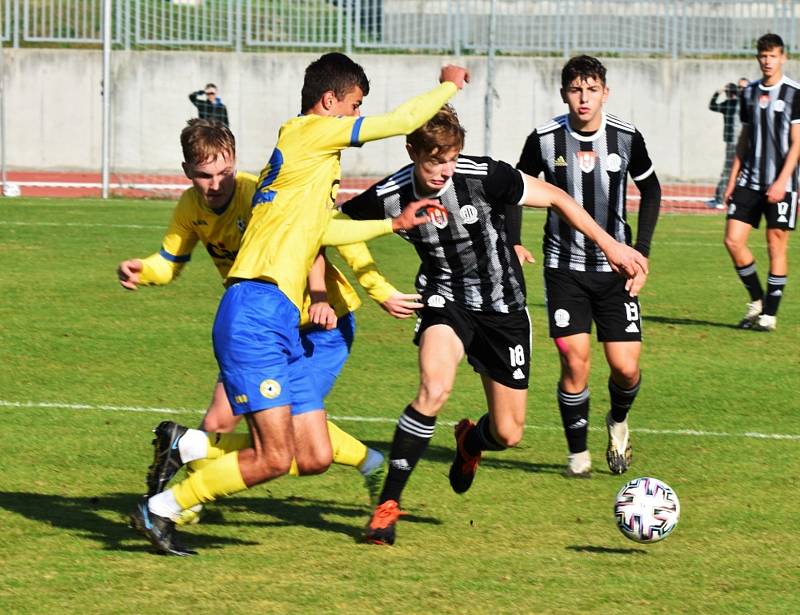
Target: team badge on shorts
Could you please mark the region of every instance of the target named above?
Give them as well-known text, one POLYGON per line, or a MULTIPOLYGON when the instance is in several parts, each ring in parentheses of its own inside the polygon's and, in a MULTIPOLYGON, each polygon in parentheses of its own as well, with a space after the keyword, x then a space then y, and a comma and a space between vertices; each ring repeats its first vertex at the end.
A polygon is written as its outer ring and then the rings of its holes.
POLYGON ((260 392, 265 398, 270 399, 275 399, 281 392, 281 388, 280 384, 276 381, 272 379, 266 379, 260 383, 259 388, 260 392))
POLYGON ((564 309, 560 308, 555 311, 553 316, 554 320, 557 327, 562 328, 567 327, 570 323, 570 315, 568 311, 564 309))
POLYGON ((594 151, 577 151, 576 156, 578 161, 579 167, 584 173, 589 173, 593 171, 595 167, 596 155, 594 151))

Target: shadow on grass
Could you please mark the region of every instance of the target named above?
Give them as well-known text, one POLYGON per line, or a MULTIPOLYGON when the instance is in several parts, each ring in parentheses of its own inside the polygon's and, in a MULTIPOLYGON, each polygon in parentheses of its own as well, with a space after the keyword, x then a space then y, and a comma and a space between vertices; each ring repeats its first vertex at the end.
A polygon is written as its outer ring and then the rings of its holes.
MULTIPOLYGON (((521 461, 513 458, 514 449, 503 452, 489 452, 483 457, 480 467, 486 468, 516 470, 524 472, 541 473, 562 473, 565 468, 565 464, 550 464, 521 461)), ((433 445, 429 445, 420 463, 432 462, 446 464, 448 471, 454 456, 455 448, 433 445)), ((392 443, 373 440, 363 440, 364 444, 382 452, 386 457, 392 443)))
MULTIPOLYGON (((207 508, 200 525, 192 527, 186 534, 184 542, 190 547, 202 550, 233 545, 244 546, 261 544, 255 541, 203 533, 202 528, 223 525, 232 527, 231 534, 235 534, 234 527, 266 527, 301 526, 322 531, 341 533, 361 542, 363 536, 363 528, 369 517, 369 510, 359 506, 343 505, 336 502, 294 497, 283 498, 255 497, 244 497, 231 500, 222 500, 207 508), (225 513, 252 512, 271 517, 264 519, 225 520, 225 513), (343 516, 361 520, 356 525, 329 520, 330 515, 343 516)), ((8 511, 101 544, 104 550, 138 552, 151 551, 150 545, 138 534, 128 526, 128 517, 139 497, 135 494, 117 493, 88 497, 75 497, 25 492, 0 492, 0 507, 8 511)), ((402 520, 418 523, 440 524, 439 519, 408 514, 402 520)))
POLYGON ((620 555, 646 555, 648 550, 641 548, 615 548, 591 545, 571 545, 566 547, 567 550, 579 552, 620 555))
POLYGON ((653 316, 651 315, 642 317, 644 321, 662 324, 684 325, 701 326, 707 326, 740 330, 737 325, 727 322, 717 322, 705 320, 659 316, 653 316))

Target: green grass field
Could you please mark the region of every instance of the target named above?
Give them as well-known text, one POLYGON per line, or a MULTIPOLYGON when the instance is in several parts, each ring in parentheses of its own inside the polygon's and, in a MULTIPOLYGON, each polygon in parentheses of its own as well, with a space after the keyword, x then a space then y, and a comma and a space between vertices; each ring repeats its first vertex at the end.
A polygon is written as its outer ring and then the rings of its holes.
MULTIPOLYGON (((429 450, 407 488, 396 547, 374 547, 359 541, 370 511, 360 477, 350 468, 334 467, 324 476, 276 481, 213 506, 202 524, 186 531, 185 542, 201 551, 197 558, 170 558, 153 555, 144 540, 127 527, 126 517, 144 486, 144 473, 151 459, 150 429, 164 417, 196 425, 209 398, 216 373, 210 342, 211 323, 222 286, 201 249, 180 279, 169 287, 125 293, 117 284, 114 271, 118 261, 156 251, 173 205, 167 202, 0 199, 0 409, 3 419, 0 483, 0 611, 7 613, 81 612, 92 613, 610 613, 796 613, 800 555, 797 515, 799 463, 800 275, 790 276, 776 334, 736 331, 747 298, 721 245, 722 216, 664 215, 657 230, 651 260, 651 277, 642 295, 645 332, 643 387, 632 414, 634 465, 626 477, 652 475, 669 482, 682 500, 682 520, 668 540, 649 546, 628 541, 615 529, 612 498, 625 479, 608 474, 604 461, 607 370, 599 347, 594 357, 592 450, 596 469, 590 481, 569 481, 560 475, 567 455, 555 398, 557 355, 546 334, 539 263, 526 269, 534 324, 534 353, 526 435, 518 449, 486 456, 472 490, 463 497, 451 493, 446 476, 453 450, 452 423, 463 416, 478 417, 485 407, 478 378, 465 366, 429 450)), ((397 416, 416 391, 416 360, 411 321, 394 321, 371 303, 358 311, 359 331, 352 357, 328 402, 338 424, 375 448, 387 451, 397 416)), ((417 262, 412 249, 395 237, 372 242, 380 267, 396 285, 409 290, 417 262)), ((525 214, 525 243, 538 254, 543 213, 525 214)), ((763 280, 767 277, 763 229, 752 236, 763 280)))

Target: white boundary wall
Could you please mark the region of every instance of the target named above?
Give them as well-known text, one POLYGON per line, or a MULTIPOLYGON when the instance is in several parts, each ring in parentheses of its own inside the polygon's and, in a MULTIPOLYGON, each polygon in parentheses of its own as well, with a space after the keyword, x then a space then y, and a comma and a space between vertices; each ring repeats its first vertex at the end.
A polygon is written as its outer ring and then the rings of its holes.
MULTIPOLYGON (((298 112, 304 67, 320 54, 299 53, 117 52, 112 53, 112 171, 179 173, 181 157, 178 135, 186 119, 196 115, 187 95, 210 81, 218 85, 238 141, 240 168, 257 173, 269 156, 281 123, 298 112)), ((86 171, 98 173, 101 165, 101 51, 5 48, 6 158, 8 170, 86 171)), ((717 178, 723 157, 722 115, 706 108, 712 92, 742 76, 756 78, 759 69, 755 60, 606 59, 611 92, 607 110, 636 124, 644 135, 660 177, 690 181, 717 178)), ((500 58, 496 58, 491 156, 515 163, 528 133, 537 125, 566 110, 559 97, 561 58, 500 58)), ((447 61, 465 63, 473 75, 469 86, 455 98, 455 105, 468 132, 465 152, 483 154, 486 57, 355 55, 371 79, 371 91, 363 108, 366 115, 387 111, 412 95, 434 86, 440 66, 447 61)), ((400 138, 345 152, 342 167, 346 176, 382 176, 407 162, 400 138)), ((787 62, 786 73, 800 80, 800 62, 787 62)))

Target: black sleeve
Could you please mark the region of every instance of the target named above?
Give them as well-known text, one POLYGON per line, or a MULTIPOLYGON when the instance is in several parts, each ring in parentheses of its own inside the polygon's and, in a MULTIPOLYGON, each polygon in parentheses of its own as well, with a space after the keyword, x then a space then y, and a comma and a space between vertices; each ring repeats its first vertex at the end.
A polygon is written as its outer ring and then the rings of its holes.
POLYGON ((739 112, 740 120, 742 124, 747 124, 751 123, 747 101, 747 94, 749 93, 750 87, 746 87, 740 94, 739 101, 739 112))
POLYGON ((381 200, 377 195, 376 188, 377 183, 365 191, 349 200, 341 205, 340 210, 354 220, 379 220, 387 217, 381 200))
POLYGON ((534 130, 527 138, 525 143, 516 168, 533 177, 538 177, 544 170, 544 163, 542 159, 538 133, 534 130))
POLYGON ((719 107, 717 100, 718 92, 715 92, 712 96, 710 101, 709 104, 709 110, 716 112, 720 112, 722 111, 719 107))
POLYGON ((221 120, 223 124, 227 127, 229 127, 229 122, 226 105, 222 105, 222 115, 221 120))
POLYGON ((484 158, 489 164, 489 171, 484 183, 486 195, 492 205, 505 207, 509 205, 517 206, 524 195, 524 182, 521 173, 506 162, 484 158))
POLYGON ((790 122, 794 123, 800 119, 800 92, 796 92, 794 96, 792 108, 790 122))
POLYGON ((629 162, 628 171, 631 177, 634 181, 643 180, 648 174, 653 172, 653 164, 649 156, 643 136, 637 129, 633 137, 631 152, 631 158, 629 162))
POLYGON ((199 107, 198 102, 198 97, 199 95, 204 93, 204 90, 199 90, 189 94, 189 100, 197 107, 199 107))
POLYGON ((515 204, 507 204, 505 211, 505 229, 509 245, 521 245, 522 207, 515 204))
POLYGON ((641 195, 638 219, 636 240, 634 248, 645 256, 649 256, 651 242, 659 214, 661 197, 661 187, 655 171, 640 181, 634 181, 641 195))

